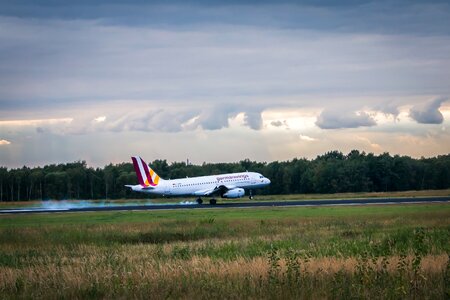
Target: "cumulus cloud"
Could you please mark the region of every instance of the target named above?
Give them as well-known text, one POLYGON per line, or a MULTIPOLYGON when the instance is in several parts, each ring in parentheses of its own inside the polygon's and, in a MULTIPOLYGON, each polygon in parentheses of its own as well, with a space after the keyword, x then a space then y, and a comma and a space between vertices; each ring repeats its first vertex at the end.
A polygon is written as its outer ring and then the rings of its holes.
POLYGON ((259 130, 262 128, 263 122, 261 115, 261 112, 257 111, 252 111, 250 112, 245 112, 244 119, 244 124, 248 126, 250 128, 255 130, 259 130))
POLYGON ((115 109, 105 112, 100 116, 95 109, 88 110, 82 114, 76 114, 76 117, 69 118, 34 120, 22 120, 0 121, 0 125, 8 128, 31 127, 38 133, 50 133, 62 135, 81 135, 102 132, 118 132, 133 131, 156 132, 170 133, 195 130, 199 128, 205 130, 218 130, 230 127, 230 119, 231 119, 242 113, 244 118, 243 125, 255 130, 262 129, 263 120, 261 114, 261 108, 241 107, 233 105, 216 105, 199 109, 195 107, 190 107, 176 108, 172 107, 164 108, 145 108, 135 109, 125 112, 115 109))
POLYGON ((398 116, 400 112, 398 106, 393 102, 385 102, 385 103, 377 105, 374 108, 375 110, 380 111, 386 115, 391 115, 395 117, 397 117, 398 116))
POLYGON ((0 145, 7 145, 11 144, 11 142, 7 140, 3 139, 0 140, 0 145))
POLYGON ((274 120, 270 122, 270 125, 274 127, 280 128, 284 127, 286 129, 290 129, 288 122, 285 120, 274 120))
POLYGON ((200 127, 206 130, 217 130, 229 127, 229 119, 236 117, 240 113, 244 113, 244 125, 252 129, 257 130, 262 129, 263 122, 261 114, 261 108, 255 107, 242 107, 238 105, 218 105, 203 109, 199 115, 195 118, 194 122, 185 128, 194 129, 200 127))
POLYGON ((270 124, 275 127, 280 127, 284 124, 283 122, 279 120, 274 120, 276 121, 272 121, 270 124))
POLYGON ((117 132, 122 131, 132 131, 161 132, 178 132, 183 130, 183 124, 188 121, 196 115, 196 111, 172 110, 168 110, 158 109, 156 110, 149 110, 133 111, 121 116, 110 122, 105 121, 104 129, 117 132))
POLYGON ((447 101, 447 98, 437 98, 426 103, 413 106, 410 111, 409 116, 418 123, 423 124, 441 124, 444 119, 442 114, 439 109, 443 102, 447 101))
POLYGON ((196 119, 191 128, 196 128, 199 126, 204 129, 211 130, 216 130, 224 128, 229 126, 229 119, 231 112, 227 110, 220 108, 214 108, 212 109, 207 109, 203 110, 201 114, 196 119))
POLYGON ((357 112, 345 110, 337 110, 325 109, 317 118, 316 124, 319 128, 324 129, 354 128, 375 126, 376 124, 375 120, 371 116, 364 112, 357 112))

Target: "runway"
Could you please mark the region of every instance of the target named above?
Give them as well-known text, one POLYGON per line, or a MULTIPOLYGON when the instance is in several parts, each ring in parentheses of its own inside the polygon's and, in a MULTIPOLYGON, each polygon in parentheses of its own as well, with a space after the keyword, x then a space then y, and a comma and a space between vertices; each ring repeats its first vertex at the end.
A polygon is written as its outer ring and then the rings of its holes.
POLYGON ((65 208, 30 208, 8 209, 0 210, 0 214, 18 214, 41 213, 57 213, 80 212, 125 211, 167 210, 184 209, 212 209, 235 208, 275 207, 321 206, 356 205, 372 205, 376 204, 380 205, 389 204, 446 203, 450 202, 450 196, 445 197, 425 197, 403 198, 376 198, 354 199, 341 199, 319 200, 293 200, 285 201, 281 200, 277 201, 234 202, 230 203, 225 202, 214 205, 204 204, 163 204, 141 205, 125 205, 117 206, 113 205, 85 207, 65 208))

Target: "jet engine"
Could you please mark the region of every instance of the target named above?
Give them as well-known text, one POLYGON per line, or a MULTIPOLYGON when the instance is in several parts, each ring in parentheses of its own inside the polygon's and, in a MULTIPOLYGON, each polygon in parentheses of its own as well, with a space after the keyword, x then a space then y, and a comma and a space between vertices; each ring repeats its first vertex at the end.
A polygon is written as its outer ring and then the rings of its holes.
POLYGON ((240 198, 245 195, 245 190, 242 188, 236 188, 229 190, 222 194, 222 198, 240 198))

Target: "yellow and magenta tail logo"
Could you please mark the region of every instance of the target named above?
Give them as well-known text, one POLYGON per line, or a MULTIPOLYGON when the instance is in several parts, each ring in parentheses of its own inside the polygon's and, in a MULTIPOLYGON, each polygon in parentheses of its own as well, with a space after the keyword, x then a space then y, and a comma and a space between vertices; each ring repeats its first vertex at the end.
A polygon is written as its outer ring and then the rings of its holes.
POLYGON ((140 157, 132 157, 134 168, 138 177, 138 180, 141 185, 145 187, 152 186, 157 186, 159 182, 160 178, 140 157))
MULTIPOLYGON (((146 182, 145 183, 149 185, 154 186, 158 185, 160 177, 150 168, 149 167, 149 171, 146 182)), ((146 163, 145 166, 147 167, 146 163)))

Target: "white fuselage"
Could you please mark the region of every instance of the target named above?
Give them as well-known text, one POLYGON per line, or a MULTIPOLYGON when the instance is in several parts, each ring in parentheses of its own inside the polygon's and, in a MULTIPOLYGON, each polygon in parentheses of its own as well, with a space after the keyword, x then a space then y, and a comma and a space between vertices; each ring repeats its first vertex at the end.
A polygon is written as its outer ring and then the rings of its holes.
POLYGON ((136 185, 132 186, 132 190, 140 192, 163 195, 166 196, 180 196, 184 195, 205 196, 210 194, 214 190, 220 187, 223 187, 228 190, 240 188, 245 189, 254 189, 263 187, 270 184, 270 180, 258 173, 252 172, 243 172, 239 173, 233 173, 217 175, 206 176, 168 180, 161 180, 157 186, 151 187, 143 187, 140 185, 136 185))

